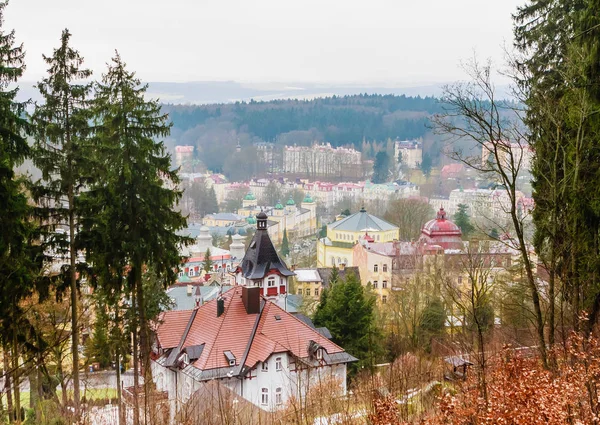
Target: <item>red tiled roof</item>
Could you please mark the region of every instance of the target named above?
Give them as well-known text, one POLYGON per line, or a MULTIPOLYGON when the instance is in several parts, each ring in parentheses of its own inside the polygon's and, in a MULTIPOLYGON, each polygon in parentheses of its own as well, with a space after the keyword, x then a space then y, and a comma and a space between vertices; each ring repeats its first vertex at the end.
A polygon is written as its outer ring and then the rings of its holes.
POLYGON ((159 316, 158 324, 155 326, 158 340, 160 341, 161 346, 165 349, 177 347, 185 330, 191 316, 192 310, 180 310, 176 311, 171 311, 163 313, 159 316))
MULTIPOLYGON (((263 299, 264 305, 261 314, 247 314, 242 299, 242 287, 236 287, 223 294, 225 301, 225 310, 221 316, 217 317, 217 300, 212 300, 199 308, 185 340, 181 348, 204 344, 204 349, 200 357, 192 364, 200 370, 228 367, 229 365, 223 353, 228 350, 232 352, 238 362, 242 361, 250 342, 250 346, 245 364, 251 368, 258 362, 265 361, 272 353, 290 352, 294 355, 303 358, 307 357, 309 341, 312 340, 321 345, 329 354, 343 352, 343 349, 321 335, 317 331, 268 300, 263 299), (255 334, 253 332, 257 319, 259 320, 255 334)), ((190 319, 192 310, 185 311, 170 311, 162 314, 162 323, 157 326, 157 336, 160 345, 163 349, 177 347, 190 319)))

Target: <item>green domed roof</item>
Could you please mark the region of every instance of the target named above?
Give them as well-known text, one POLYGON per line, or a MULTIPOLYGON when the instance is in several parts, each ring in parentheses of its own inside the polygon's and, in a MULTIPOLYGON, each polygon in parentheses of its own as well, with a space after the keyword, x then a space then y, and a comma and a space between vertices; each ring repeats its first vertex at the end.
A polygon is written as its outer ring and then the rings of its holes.
POLYGON ((286 205, 291 206, 295 205, 295 203, 291 195, 290 197, 286 203, 286 205))
POLYGON ((303 201, 303 203, 312 203, 314 202, 311 196, 307 193, 303 201))
POLYGON ((280 203, 282 202, 278 202, 275 206, 275 209, 280 210, 282 210, 284 208, 282 204, 280 203))
POLYGON ((251 193, 253 192, 247 192, 249 193, 245 196, 244 200, 256 200, 255 196, 251 193))
POLYGON ((254 217, 250 216, 246 219, 246 222, 249 224, 256 224, 256 219, 254 217))

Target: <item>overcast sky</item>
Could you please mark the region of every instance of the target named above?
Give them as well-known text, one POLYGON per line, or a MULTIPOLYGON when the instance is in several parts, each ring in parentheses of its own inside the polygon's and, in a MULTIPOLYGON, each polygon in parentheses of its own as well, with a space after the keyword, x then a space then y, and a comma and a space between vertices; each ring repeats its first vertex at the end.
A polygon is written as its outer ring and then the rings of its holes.
POLYGON ((424 84, 460 79, 463 75, 459 66, 460 61, 471 57, 475 49, 480 57, 491 57, 497 64, 503 61, 503 45, 512 43, 512 26, 511 15, 524 0, 179 0, 11 0, 6 12, 5 28, 15 28, 18 41, 24 42, 27 52, 26 80, 36 80, 46 72, 41 53, 49 54, 58 45, 61 29, 70 28, 73 44, 85 57, 87 65, 98 77, 116 48, 128 64, 144 81, 161 81, 235 80, 245 82, 287 81, 371 84, 424 84))

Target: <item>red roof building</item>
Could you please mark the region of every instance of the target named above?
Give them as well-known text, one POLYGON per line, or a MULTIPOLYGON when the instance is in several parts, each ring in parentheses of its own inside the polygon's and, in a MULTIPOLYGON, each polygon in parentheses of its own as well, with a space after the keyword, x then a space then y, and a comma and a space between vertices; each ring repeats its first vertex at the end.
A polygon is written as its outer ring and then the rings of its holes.
MULTIPOLYGON (((211 301, 193 310, 164 312, 155 328, 156 340, 153 356, 153 375, 159 391, 169 392, 169 398, 185 401, 207 381, 215 379, 242 397, 259 406, 268 410, 283 406, 288 398, 297 395, 298 384, 310 382, 303 376, 311 371, 340 380, 340 390, 345 393, 346 363, 357 360, 324 336, 325 329, 316 329, 260 295, 260 288, 238 286, 226 292, 219 298, 211 301)), ((308 390, 300 385, 302 392, 308 390)))
POLYGON ((216 380, 240 396, 266 410, 272 410, 283 406, 290 397, 303 395, 314 382, 313 375, 339 381, 341 394, 346 392, 346 364, 357 360, 326 337, 328 330, 315 328, 307 317, 303 320, 287 312, 272 301, 273 297, 285 296, 286 287, 280 287, 292 273, 277 254, 266 232, 266 216, 257 215, 257 231, 237 272, 242 283, 205 304, 198 303, 194 310, 164 312, 158 319, 155 328, 156 341, 154 345, 152 368, 157 389, 168 393, 172 402, 184 402, 207 381, 216 380), (277 285, 269 286, 273 276, 278 276, 277 285), (273 287, 275 294, 268 292, 273 287))
POLYGON ((442 206, 437 214, 436 219, 430 220, 423 226, 420 241, 423 244, 440 246, 444 249, 463 249, 464 245, 462 238, 462 231, 456 224, 446 218, 446 212, 442 206))

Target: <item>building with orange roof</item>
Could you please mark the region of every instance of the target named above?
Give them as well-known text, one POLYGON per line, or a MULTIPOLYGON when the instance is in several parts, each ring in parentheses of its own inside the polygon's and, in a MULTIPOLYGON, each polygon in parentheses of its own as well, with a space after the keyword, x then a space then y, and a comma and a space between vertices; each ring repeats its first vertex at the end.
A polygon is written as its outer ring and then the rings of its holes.
POLYGON ((236 286, 203 305, 199 299, 194 309, 164 312, 158 319, 155 328, 156 341, 153 347, 152 360, 153 377, 158 390, 167 393, 172 405, 172 418, 184 403, 208 381, 216 380, 239 396, 266 410, 274 410, 284 406, 291 397, 304 396, 313 383, 328 378, 339 380, 340 395, 346 392, 346 364, 357 360, 327 338, 328 332, 325 328, 317 329, 309 322, 290 314, 273 302, 287 294, 287 279, 294 274, 279 257, 268 235, 266 224, 267 216, 263 213, 257 216, 257 231, 236 273, 236 286))

